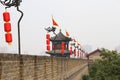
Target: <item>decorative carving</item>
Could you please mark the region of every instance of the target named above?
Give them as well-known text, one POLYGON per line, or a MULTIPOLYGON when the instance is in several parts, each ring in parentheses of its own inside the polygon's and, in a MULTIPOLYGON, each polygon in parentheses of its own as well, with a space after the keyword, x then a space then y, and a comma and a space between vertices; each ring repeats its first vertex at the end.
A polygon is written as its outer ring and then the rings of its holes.
POLYGON ((13 6, 18 7, 22 1, 23 0, 0 0, 1 3, 6 6, 6 8, 13 6))

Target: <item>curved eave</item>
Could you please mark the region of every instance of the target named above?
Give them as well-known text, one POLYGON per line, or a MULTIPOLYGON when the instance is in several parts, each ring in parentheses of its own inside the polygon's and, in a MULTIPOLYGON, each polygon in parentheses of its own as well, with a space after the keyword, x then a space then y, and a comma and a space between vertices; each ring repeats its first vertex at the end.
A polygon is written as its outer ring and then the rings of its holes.
POLYGON ((65 42, 72 41, 72 39, 66 40, 51 40, 50 38, 50 41, 55 42, 60 42, 64 41, 65 42))
POLYGON ((72 41, 72 39, 71 38, 66 36, 61 32, 60 31, 57 35, 50 38, 50 41, 55 41, 53 42, 58 41, 72 41))

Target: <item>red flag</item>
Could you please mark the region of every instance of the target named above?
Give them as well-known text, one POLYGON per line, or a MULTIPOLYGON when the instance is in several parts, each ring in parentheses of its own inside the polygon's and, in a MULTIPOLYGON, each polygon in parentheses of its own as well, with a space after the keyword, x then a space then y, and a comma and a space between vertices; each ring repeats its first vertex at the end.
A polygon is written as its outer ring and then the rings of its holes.
POLYGON ((78 46, 80 46, 79 42, 78 44, 77 42, 78 46))
POLYGON ((70 36, 68 32, 66 30, 66 35, 67 37, 70 36))
POLYGON ((80 46, 82 48, 83 48, 80 43, 77 43, 79 47, 80 46))
POLYGON ((59 26, 57 22, 55 21, 53 17, 52 18, 53 26, 59 26))
POLYGON ((73 39, 74 42, 76 42, 76 39, 73 39))

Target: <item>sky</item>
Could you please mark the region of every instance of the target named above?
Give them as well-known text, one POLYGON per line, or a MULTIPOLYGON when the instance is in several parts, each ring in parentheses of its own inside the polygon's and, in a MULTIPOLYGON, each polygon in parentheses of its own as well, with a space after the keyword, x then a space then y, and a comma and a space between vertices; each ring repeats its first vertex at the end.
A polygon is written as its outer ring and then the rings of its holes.
MULTIPOLYGON (((24 13, 24 15, 20 24, 21 38, 21 50, 22 54, 42 55, 44 55, 45 50, 45 40, 46 42, 45 36, 47 32, 43 29, 46 27, 52 26, 52 14, 54 18, 58 23, 60 25, 56 32, 57 33, 61 28, 64 34, 66 29, 69 32, 70 36, 76 39, 81 45, 90 47, 93 51, 97 48, 104 48, 109 49, 114 51, 115 47, 120 45, 120 36, 119 38, 120 30, 120 0, 22 0, 22 2, 20 6, 20 8, 24 13)), ((18 53, 18 47, 17 22, 20 16, 20 15, 19 11, 18 13, 15 7, 12 7, 6 10, 10 12, 11 18, 12 30, 11 32, 13 37, 13 41, 11 45, 9 45, 5 42, 4 33, 5 35, 3 24, 4 24, 3 19, 3 13, 5 10, 4 6, 0 3, 0 52, 9 53, 18 53)), ((53 35, 52 33, 49 34, 53 35)))

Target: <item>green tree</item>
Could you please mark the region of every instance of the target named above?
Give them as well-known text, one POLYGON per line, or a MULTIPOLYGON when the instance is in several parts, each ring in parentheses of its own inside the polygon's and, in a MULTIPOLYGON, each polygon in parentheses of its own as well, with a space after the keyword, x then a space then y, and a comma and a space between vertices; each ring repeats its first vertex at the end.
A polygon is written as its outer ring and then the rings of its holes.
POLYGON ((112 51, 104 49, 101 54, 102 59, 101 60, 97 60, 92 64, 90 65, 89 72, 89 78, 88 76, 87 80, 120 80, 120 54, 116 51, 112 51))

